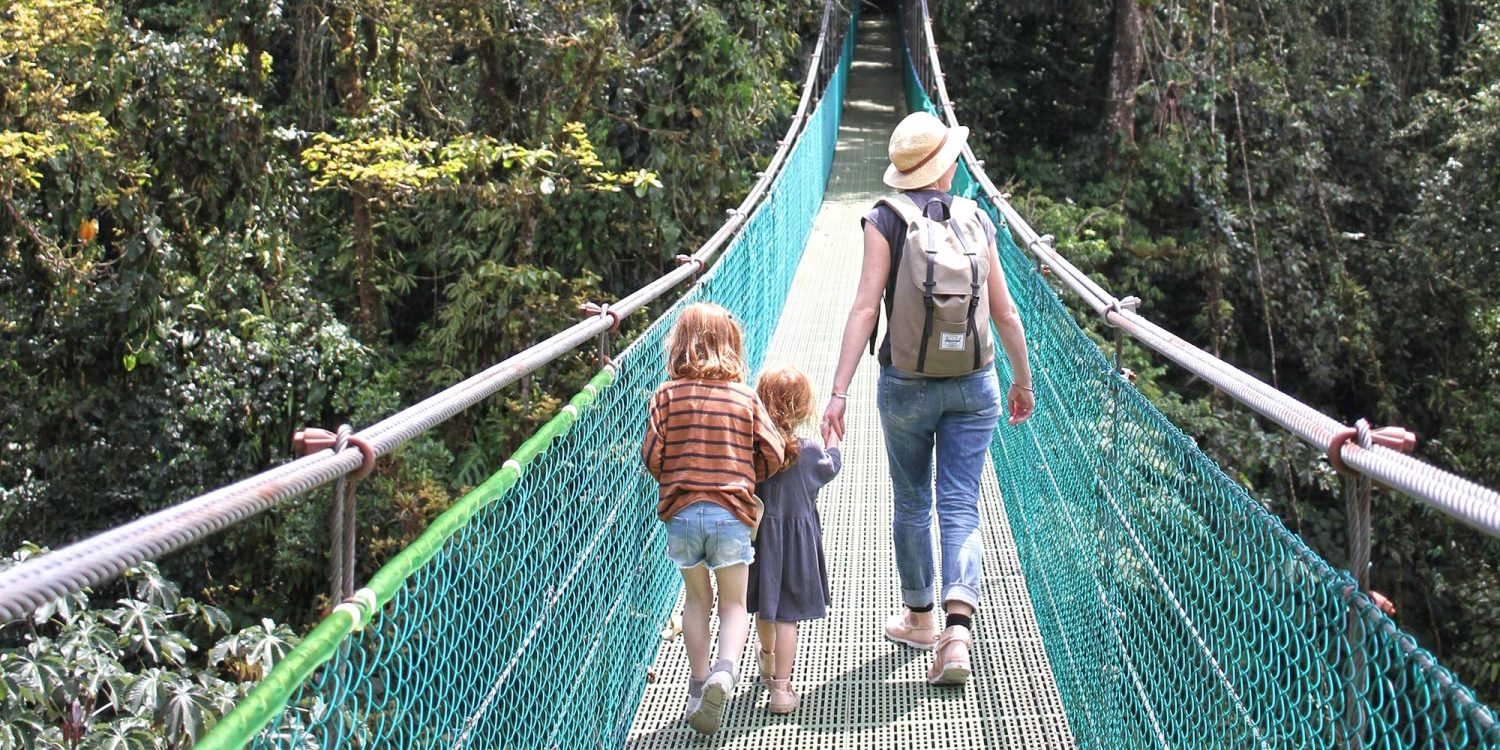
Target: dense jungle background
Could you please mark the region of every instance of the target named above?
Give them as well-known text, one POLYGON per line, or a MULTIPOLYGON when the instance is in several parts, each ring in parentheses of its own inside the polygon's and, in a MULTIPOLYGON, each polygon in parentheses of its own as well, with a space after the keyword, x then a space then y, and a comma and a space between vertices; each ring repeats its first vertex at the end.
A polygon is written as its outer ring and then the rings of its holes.
MULTIPOLYGON (((1119 295, 1140 295, 1147 317, 1345 423, 1400 424, 1419 434, 1418 456, 1489 487, 1500 486, 1500 164, 1500 1, 1478 0, 1116 0, 1110 2, 938 0, 933 10, 950 93, 990 174, 1009 181, 1016 205, 1038 231, 1056 234, 1059 250, 1119 295)), ((1399 608, 1396 620, 1492 705, 1500 701, 1500 543, 1394 493, 1376 490, 1371 585, 1399 608)), ((1347 562, 1344 507, 1336 474, 1318 452, 1139 347, 1130 346, 1125 365, 1141 374, 1137 386, 1314 549, 1338 566, 1347 562)), ((1112 352, 1112 335, 1092 318, 1086 322, 1112 352)))
MULTIPOLYGON (((821 9, 817 0, 513 0, 290 0, 162 1, 15 0, 0 9, 0 546, 18 560, 289 459, 289 433, 302 426, 367 425, 574 322, 581 301, 610 299, 657 275, 708 236, 749 187, 787 125, 821 9)), ((941 1, 934 7, 951 89, 992 174, 1009 179, 1023 214, 1113 289, 1146 298, 1145 313, 1332 415, 1410 426, 1425 458, 1493 487, 1500 484, 1500 210, 1500 0, 985 2, 941 1)), ((0 631, 0 747, 180 747, 191 743, 326 610, 326 490, 0 631)), ((1377 495, 1374 585, 1396 600, 1399 621, 1492 703, 1500 699, 1500 546, 1391 494, 1377 495)), ((595 370, 580 353, 409 445, 360 486, 360 580, 410 540, 463 489, 480 481, 595 370)), ((1320 553, 1343 562, 1343 515, 1336 476, 1314 452, 1134 347, 1139 386, 1320 553)))
MULTIPOLYGON (((823 8, 818 1, 405 0, 20 0, 0 5, 0 542, 6 553, 27 541, 55 547, 289 459, 291 431, 304 426, 368 425, 579 320, 581 301, 608 301, 673 266, 675 254, 697 248, 749 188, 788 125, 823 8)), ((328 494, 324 490, 134 573, 126 580, 0 631, 0 746, 177 746, 189 744, 326 609, 328 494)), ((466 488, 481 481, 598 368, 580 353, 412 443, 360 485, 360 580, 364 580, 466 488)))

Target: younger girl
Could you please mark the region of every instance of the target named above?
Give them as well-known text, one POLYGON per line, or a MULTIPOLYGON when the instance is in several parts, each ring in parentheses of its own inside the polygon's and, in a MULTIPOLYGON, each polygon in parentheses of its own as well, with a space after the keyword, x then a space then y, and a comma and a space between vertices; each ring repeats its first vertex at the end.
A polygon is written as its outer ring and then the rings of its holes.
POLYGON ((789 683, 797 647, 797 622, 825 617, 831 600, 822 544, 821 524, 815 503, 818 490, 833 479, 841 469, 840 437, 831 433, 826 451, 813 440, 797 438, 793 429, 813 416, 813 389, 804 373, 789 366, 762 373, 756 389, 785 441, 786 470, 758 484, 757 491, 766 508, 755 545, 755 559, 750 568, 748 611, 757 614, 756 624, 760 643, 760 676, 769 691, 768 710, 774 714, 791 713, 801 701, 789 683))
POLYGON ((682 630, 691 671, 686 708, 688 723, 704 735, 717 730, 738 676, 736 664, 749 632, 746 608, 747 566, 754 558, 750 530, 759 519, 753 492, 756 484, 782 468, 785 442, 754 391, 743 383, 742 333, 725 308, 700 302, 683 309, 668 339, 668 381, 659 386, 651 400, 642 452, 647 469, 659 481, 658 517, 667 524, 668 556, 679 568, 686 588, 682 630), (710 665, 710 610, 714 597, 712 578, 717 581, 719 601, 719 658, 710 665))

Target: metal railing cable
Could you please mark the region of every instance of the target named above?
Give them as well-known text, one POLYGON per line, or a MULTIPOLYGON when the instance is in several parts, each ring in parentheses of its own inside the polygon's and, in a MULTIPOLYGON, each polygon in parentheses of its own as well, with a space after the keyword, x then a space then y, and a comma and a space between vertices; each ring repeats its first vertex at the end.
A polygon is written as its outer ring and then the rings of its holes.
MULTIPOLYGON (((1044 261, 1075 294, 1110 324, 1123 329, 1133 337, 1319 449, 1327 450, 1336 435, 1354 428, 1347 426, 1180 338, 1134 311, 1056 251, 1050 236, 1039 235, 1014 208, 984 170, 969 144, 965 144, 964 157, 970 174, 1019 239, 1018 243, 1044 261)), ((1500 537, 1500 493, 1381 445, 1365 448, 1347 439, 1337 449, 1346 466, 1387 486, 1411 496, 1491 536, 1500 537)), ((935 43, 926 47, 927 54, 912 58, 920 80, 931 81, 943 118, 952 126, 959 122, 942 76, 935 43)), ((926 0, 911 5, 920 10, 923 38, 934 39, 926 0)))
MULTIPOLYGON (((997 430, 992 453, 1031 596, 1075 736, 1083 747, 1500 747, 1500 727, 1494 712, 1374 605, 1351 573, 1333 568, 1229 477, 1137 391, 1079 326, 1045 279, 1043 268, 1117 330, 1116 348, 1126 333, 1314 446, 1358 475, 1346 480, 1358 495, 1368 479, 1398 490, 1483 532, 1500 536, 1500 494, 1371 441, 1367 425, 1350 428, 1180 339, 1133 310, 1138 300, 1118 298, 1070 263, 1013 208, 966 146, 954 191, 974 197, 1011 230, 996 238, 1028 332, 1039 405, 1021 440, 997 430)), ((904 28, 909 104, 959 124, 944 81, 926 0, 907 0, 904 28)))
MULTIPOLYGON (((166 555, 252 517, 279 504, 359 470, 364 463, 359 451, 325 449, 0 571, 0 624, 18 620, 46 603, 73 592, 114 579, 131 566, 166 555)), ((607 307, 607 312, 593 316, 467 379, 354 434, 372 446, 378 458, 566 354, 615 329, 620 321, 703 271, 744 226, 751 212, 764 198, 787 159, 819 96, 836 69, 837 58, 830 64, 825 53, 830 34, 841 33, 831 22, 837 2, 825 2, 823 24, 809 64, 799 103, 773 157, 741 204, 728 211, 729 217, 705 243, 675 269, 607 307)))
POLYGON ((681 579, 665 556, 662 527, 650 510, 656 490, 638 460, 648 395, 665 376, 663 341, 679 310, 697 300, 726 306, 744 328, 748 369, 754 372, 775 325, 828 178, 856 20, 829 2, 793 128, 766 174, 772 181, 752 210, 747 210, 715 263, 486 481, 458 500, 310 632, 198 745, 207 750, 244 747, 528 747, 583 748, 620 744, 636 708, 665 621, 681 587, 681 579))

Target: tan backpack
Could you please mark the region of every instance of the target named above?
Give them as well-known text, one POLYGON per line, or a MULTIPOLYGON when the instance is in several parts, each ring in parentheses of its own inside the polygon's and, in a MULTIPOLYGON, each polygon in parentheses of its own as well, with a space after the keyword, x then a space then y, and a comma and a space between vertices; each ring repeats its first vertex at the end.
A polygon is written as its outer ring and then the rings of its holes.
POLYGON ((979 371, 993 360, 993 347, 988 302, 989 244, 974 201, 957 196, 945 209, 947 220, 932 219, 910 196, 901 193, 878 201, 892 208, 907 225, 902 257, 894 259, 888 284, 888 314, 892 364, 898 369, 928 377, 951 377, 979 371))

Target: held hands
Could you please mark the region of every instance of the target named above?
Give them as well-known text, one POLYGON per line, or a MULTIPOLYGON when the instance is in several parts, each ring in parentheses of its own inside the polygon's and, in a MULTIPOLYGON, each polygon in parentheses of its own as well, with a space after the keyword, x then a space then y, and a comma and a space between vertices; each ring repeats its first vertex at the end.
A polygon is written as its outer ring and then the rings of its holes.
POLYGON ((1009 416, 1008 423, 1012 426, 1018 425, 1027 420, 1033 413, 1035 406, 1035 398, 1032 390, 1013 382, 1009 388, 1007 399, 1009 416))
POLYGON ((831 397, 821 422, 821 431, 825 446, 830 447, 837 447, 840 443, 845 430, 844 415, 847 403, 847 399, 843 397, 831 397))

